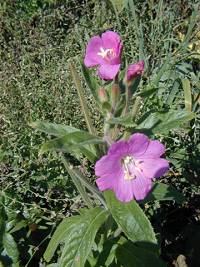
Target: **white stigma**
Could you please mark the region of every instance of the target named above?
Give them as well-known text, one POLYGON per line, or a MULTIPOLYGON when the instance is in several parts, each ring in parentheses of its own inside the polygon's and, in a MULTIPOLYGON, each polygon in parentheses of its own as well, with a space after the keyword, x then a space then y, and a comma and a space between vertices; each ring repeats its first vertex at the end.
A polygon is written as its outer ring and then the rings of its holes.
POLYGON ((110 56, 115 57, 116 55, 114 51, 114 49, 110 48, 112 49, 105 49, 102 47, 100 47, 100 52, 97 53, 97 55, 98 55, 105 59, 109 59, 108 56, 110 56))
POLYGON ((122 159, 122 163, 124 170, 124 179, 127 180, 131 180, 136 178, 135 174, 133 174, 130 170, 130 165, 132 165, 131 167, 138 171, 139 172, 143 172, 141 164, 144 161, 139 160, 135 160, 134 158, 130 156, 126 156, 126 157, 122 159))
POLYGON ((124 167, 124 179, 127 180, 131 180, 135 178, 135 175, 132 175, 132 174, 129 169, 129 166, 132 162, 133 164, 133 158, 129 156, 127 156, 123 159, 122 163, 124 167))

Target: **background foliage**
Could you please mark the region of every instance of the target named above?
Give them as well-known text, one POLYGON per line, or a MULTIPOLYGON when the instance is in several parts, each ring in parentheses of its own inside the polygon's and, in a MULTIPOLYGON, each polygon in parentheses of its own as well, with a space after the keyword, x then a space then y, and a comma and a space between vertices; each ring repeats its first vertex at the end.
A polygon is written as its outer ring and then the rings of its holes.
MULTIPOLYGON (((0 227, 2 233, 6 233, 4 240, 0 240, 0 244, 8 240, 7 244, 14 244, 13 250, 7 248, 5 253, 9 258, 3 255, 1 261, 17 263, 20 259, 20 266, 46 266, 42 256, 49 240, 47 239, 63 216, 77 213, 78 208, 84 206, 62 165, 53 154, 38 155, 41 144, 49 137, 32 130, 29 124, 37 119, 66 124, 82 129, 86 126, 78 104, 77 93, 69 75, 68 60, 72 58, 78 62, 79 57, 83 56, 86 43, 91 36, 109 29, 118 31, 124 41, 124 57, 130 63, 145 57, 146 70, 143 81, 144 88, 154 90, 145 103, 145 111, 165 109, 169 107, 184 108, 197 114, 191 123, 185 123, 182 128, 159 136, 168 148, 167 155, 173 163, 168 177, 163 179, 165 183, 174 185, 185 194, 186 200, 182 206, 171 202, 155 202, 153 206, 146 205, 146 213, 157 230, 163 234, 162 247, 163 258, 171 264, 181 254, 188 256, 190 267, 199 266, 197 241, 200 235, 199 224, 199 162, 199 117, 200 87, 199 80, 200 54, 199 13, 195 1, 136 1, 134 6, 132 1, 96 1, 92 0, 78 1, 46 0, 14 1, 8 0, 0 3, 0 103, 0 153, 1 215, 5 222, 0 227), (197 13, 191 13, 195 8, 197 13), (152 87, 146 88, 147 83, 152 87), (129 2, 129 9, 125 8, 129 2)), ((94 122, 99 132, 102 119, 92 102, 92 98, 85 84, 83 84, 94 122)), ((92 167, 85 159, 83 167, 88 179, 93 180, 90 174, 92 167)), ((68 157, 75 165, 80 166, 80 162, 68 157)))

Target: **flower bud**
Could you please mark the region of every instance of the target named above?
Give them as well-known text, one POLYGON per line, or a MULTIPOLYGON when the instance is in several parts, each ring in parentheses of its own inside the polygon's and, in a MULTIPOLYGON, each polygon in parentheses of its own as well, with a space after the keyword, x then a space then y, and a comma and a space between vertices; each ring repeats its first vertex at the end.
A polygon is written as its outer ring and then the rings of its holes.
POLYGON ((104 88, 100 88, 98 92, 99 99, 101 103, 107 102, 108 101, 108 97, 105 89, 104 88))
POLYGON ((119 98, 120 93, 120 89, 118 84, 116 83, 114 83, 111 89, 111 100, 112 106, 113 108, 116 104, 119 98))
POLYGON ((144 69, 144 61, 142 61, 144 60, 140 61, 134 64, 129 65, 127 70, 125 79, 128 83, 132 82, 132 80, 138 76, 139 76, 143 73, 144 69))

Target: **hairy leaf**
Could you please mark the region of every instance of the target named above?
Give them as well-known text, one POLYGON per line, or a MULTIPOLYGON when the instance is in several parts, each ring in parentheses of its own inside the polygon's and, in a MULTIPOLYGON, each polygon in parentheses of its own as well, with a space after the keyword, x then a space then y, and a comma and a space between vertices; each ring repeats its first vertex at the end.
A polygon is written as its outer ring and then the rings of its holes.
POLYGON ((49 262, 53 256, 54 253, 60 243, 64 243, 64 248, 62 249, 62 253, 59 262, 59 267, 83 267, 88 256, 90 252, 97 232, 99 228, 105 221, 108 215, 106 211, 98 207, 85 211, 81 215, 73 216, 74 217, 64 219, 60 224, 56 230, 45 252, 44 257, 47 262, 49 262))
POLYGON ((151 111, 143 115, 143 116, 138 122, 137 130, 148 130, 152 133, 154 134, 159 133, 165 133, 182 125, 182 124, 191 120, 196 116, 193 112, 189 112, 185 110, 169 110, 171 111, 163 112, 155 112, 151 111))
POLYGON ((184 196, 172 186, 171 185, 167 185, 162 183, 155 183, 152 189, 152 190, 147 197, 142 202, 142 203, 146 203, 148 202, 157 200, 161 201, 168 200, 173 200, 180 204, 185 200, 184 196))
POLYGON ((75 127, 60 124, 56 124, 43 121, 36 121, 29 124, 29 125, 35 129, 50 135, 60 137, 65 135, 69 133, 81 131, 79 129, 73 128, 75 127))
POLYGON ((128 238, 134 242, 149 242, 155 245, 157 242, 154 232, 149 220, 148 220, 146 216, 135 200, 132 201, 128 203, 125 203, 121 202, 115 198, 114 193, 111 191, 106 191, 104 194, 108 207, 113 217, 118 224, 122 229, 125 234, 126 234, 128 238))

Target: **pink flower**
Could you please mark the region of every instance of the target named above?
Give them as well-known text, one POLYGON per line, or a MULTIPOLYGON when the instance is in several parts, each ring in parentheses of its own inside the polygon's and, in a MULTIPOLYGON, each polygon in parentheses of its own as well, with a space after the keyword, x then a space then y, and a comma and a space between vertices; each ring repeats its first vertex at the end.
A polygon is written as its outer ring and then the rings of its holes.
POLYGON ((99 177, 96 181, 98 187, 101 191, 108 190, 113 190, 118 199, 123 202, 128 202, 135 198, 136 200, 140 200, 144 199, 152 188, 152 179, 157 178, 165 174, 165 173, 169 168, 169 162, 161 157, 165 151, 165 147, 158 140, 149 140, 146 135, 139 133, 134 133, 128 141, 119 141, 110 146, 108 153, 95 163, 95 174, 99 177))
POLYGON ((120 37, 117 33, 110 31, 105 31, 107 32, 103 33, 101 37, 99 36, 95 36, 91 38, 87 46, 86 50, 86 54, 84 59, 84 63, 86 67, 91 67, 98 66, 98 73, 100 77, 101 78, 105 80, 112 80, 116 76, 120 69, 120 60, 122 48, 122 45, 120 37))
POLYGON ((126 77, 127 81, 130 81, 136 77, 142 74, 144 70, 144 61, 142 61, 144 60, 140 61, 134 64, 129 65, 127 70, 126 77))

